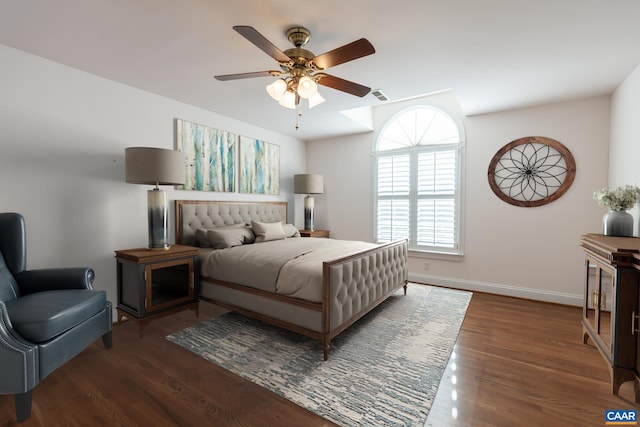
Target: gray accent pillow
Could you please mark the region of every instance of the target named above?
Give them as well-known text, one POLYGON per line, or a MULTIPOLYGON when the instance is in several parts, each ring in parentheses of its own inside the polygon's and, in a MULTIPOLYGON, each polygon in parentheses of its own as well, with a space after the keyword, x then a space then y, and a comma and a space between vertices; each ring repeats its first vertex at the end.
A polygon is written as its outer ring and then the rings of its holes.
POLYGON ((202 228, 198 228, 195 233, 196 241, 197 241, 199 246, 202 247, 209 247, 209 242, 207 236, 207 229, 202 228))
POLYGON ((255 239, 255 236, 251 228, 243 226, 244 227, 209 229, 207 232, 208 241, 211 248, 216 249, 221 249, 253 243, 255 239))
POLYGON ((205 248, 210 246, 209 238, 207 233, 210 230, 233 229, 238 228, 245 227, 248 225, 245 223, 240 223, 238 224, 226 225, 209 229, 201 228, 196 229, 195 235, 199 246, 205 248))
POLYGON ((286 238, 299 237, 301 236, 299 230, 292 224, 283 224, 283 229, 285 233, 286 238))
POLYGON ((281 222, 268 223, 264 223, 252 221, 252 228, 255 235, 255 243, 266 242, 266 241, 286 239, 285 232, 281 223, 281 222))

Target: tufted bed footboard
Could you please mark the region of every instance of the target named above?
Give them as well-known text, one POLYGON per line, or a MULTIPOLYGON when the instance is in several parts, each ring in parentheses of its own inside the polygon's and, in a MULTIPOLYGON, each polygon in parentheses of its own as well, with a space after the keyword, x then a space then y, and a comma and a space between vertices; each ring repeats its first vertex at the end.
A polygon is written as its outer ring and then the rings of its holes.
POLYGON ((340 259, 329 261, 323 263, 323 336, 322 340, 325 361, 328 357, 328 352, 331 339, 378 305, 402 286, 406 295, 408 271, 407 263, 408 247, 408 242, 404 240, 387 244, 383 246, 340 259))
MULTIPOLYGON (((404 240, 390 243, 344 257, 323 262, 322 271, 322 297, 320 302, 314 302, 201 276, 201 299, 211 302, 236 312, 304 335, 319 340, 322 344, 324 360, 328 359, 330 343, 333 338, 386 299, 403 286, 406 294, 408 276, 408 242, 404 240)), ((177 200, 175 204, 176 220, 176 243, 196 245, 195 232, 199 227, 211 227, 256 220, 268 222, 287 222, 287 204, 283 202, 210 202, 177 200)))

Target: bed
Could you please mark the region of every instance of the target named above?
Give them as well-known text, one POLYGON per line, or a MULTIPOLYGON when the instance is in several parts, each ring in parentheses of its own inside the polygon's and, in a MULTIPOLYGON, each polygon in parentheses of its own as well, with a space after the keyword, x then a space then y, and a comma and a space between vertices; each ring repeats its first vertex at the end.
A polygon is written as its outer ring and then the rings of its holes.
POLYGON ((408 244, 406 240, 379 245, 368 243, 297 237, 295 228, 287 221, 287 202, 236 202, 175 200, 176 243, 198 247, 201 299, 218 305, 233 311, 301 334, 321 341, 324 360, 328 359, 331 340, 337 335, 402 287, 406 295, 408 276, 408 244), (266 261, 267 254, 290 260, 281 267, 272 267, 266 261), (246 229, 254 231, 253 235, 260 243, 251 242, 246 229), (301 278, 310 283, 295 284, 301 278), (280 238, 280 228, 285 232, 285 238, 280 238), (278 283, 272 285, 272 275, 278 283), (276 238, 272 232, 277 229, 276 238))

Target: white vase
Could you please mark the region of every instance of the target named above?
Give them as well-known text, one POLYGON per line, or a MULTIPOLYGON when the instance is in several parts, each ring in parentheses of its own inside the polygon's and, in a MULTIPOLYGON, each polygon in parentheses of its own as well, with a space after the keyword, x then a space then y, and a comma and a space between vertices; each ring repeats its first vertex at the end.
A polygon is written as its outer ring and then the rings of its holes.
POLYGON ((633 216, 625 211, 610 211, 603 216, 603 234, 607 236, 614 236, 629 237, 633 236, 633 216))

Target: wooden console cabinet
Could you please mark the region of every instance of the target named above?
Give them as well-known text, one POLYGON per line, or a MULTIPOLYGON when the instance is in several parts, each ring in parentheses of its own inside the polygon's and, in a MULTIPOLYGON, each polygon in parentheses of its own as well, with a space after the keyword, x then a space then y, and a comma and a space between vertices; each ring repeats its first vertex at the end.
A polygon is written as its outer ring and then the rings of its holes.
POLYGON ((640 403, 640 340, 639 336, 640 320, 639 312, 640 304, 640 239, 631 237, 615 237, 596 234, 587 234, 582 236, 581 245, 585 252, 585 288, 583 314, 583 341, 586 345, 590 337, 606 361, 610 371, 613 395, 617 395, 621 384, 628 381, 634 381, 635 402, 640 403))
POLYGON ((170 314, 180 310, 193 309, 198 317, 198 277, 196 272, 197 262, 197 248, 183 245, 173 245, 167 250, 150 250, 143 248, 116 251, 118 299, 117 313, 118 315, 117 324, 125 317, 138 322, 140 338, 142 337, 144 328, 148 322, 154 318, 170 314))

